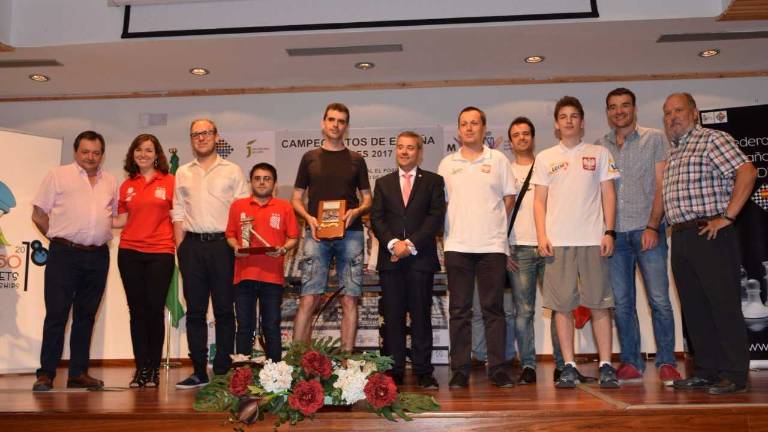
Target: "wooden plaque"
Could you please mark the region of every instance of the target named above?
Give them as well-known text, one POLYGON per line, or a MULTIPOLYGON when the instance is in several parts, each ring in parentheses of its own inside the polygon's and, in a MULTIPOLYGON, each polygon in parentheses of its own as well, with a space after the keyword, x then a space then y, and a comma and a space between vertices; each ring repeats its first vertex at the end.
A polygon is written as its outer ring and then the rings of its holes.
POLYGON ((325 200, 319 202, 317 217, 318 224, 316 232, 317 237, 321 239, 338 239, 344 237, 345 231, 344 217, 346 209, 346 200, 325 200))
POLYGON ((239 248, 237 253, 245 254, 249 254, 253 255, 264 254, 268 252, 272 252, 277 250, 279 248, 273 247, 269 247, 263 246, 265 247, 255 247, 239 248))

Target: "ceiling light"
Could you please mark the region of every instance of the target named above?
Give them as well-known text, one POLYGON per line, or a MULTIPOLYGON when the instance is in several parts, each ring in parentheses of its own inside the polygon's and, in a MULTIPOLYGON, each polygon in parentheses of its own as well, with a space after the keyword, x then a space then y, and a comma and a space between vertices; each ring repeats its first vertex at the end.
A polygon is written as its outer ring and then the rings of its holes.
POLYGON ((42 74, 31 74, 27 77, 30 79, 37 82, 46 82, 50 80, 51 79, 47 76, 42 74))
POLYGON ((371 69, 375 67, 375 64, 371 62, 359 62, 354 65, 354 67, 360 70, 367 70, 371 69))
POLYGON ((204 76, 209 74, 210 72, 209 70, 201 67, 197 67, 189 70, 189 74, 190 73, 197 76, 204 76))
POLYGON ((720 51, 719 49, 708 49, 698 53, 699 56, 705 58, 712 57, 717 55, 721 52, 720 51))
POLYGON ((534 64, 543 62, 545 58, 544 56, 532 55, 534 56, 529 56, 524 59, 524 63, 534 64))

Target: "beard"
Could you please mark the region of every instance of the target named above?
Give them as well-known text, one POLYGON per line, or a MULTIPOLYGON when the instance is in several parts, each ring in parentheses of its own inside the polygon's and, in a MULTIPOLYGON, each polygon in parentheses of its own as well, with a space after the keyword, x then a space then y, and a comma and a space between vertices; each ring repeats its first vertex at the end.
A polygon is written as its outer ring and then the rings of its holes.
POLYGON ((257 198, 263 199, 272 197, 273 196, 274 188, 273 188, 264 192, 260 192, 257 190, 252 190, 253 196, 257 198))

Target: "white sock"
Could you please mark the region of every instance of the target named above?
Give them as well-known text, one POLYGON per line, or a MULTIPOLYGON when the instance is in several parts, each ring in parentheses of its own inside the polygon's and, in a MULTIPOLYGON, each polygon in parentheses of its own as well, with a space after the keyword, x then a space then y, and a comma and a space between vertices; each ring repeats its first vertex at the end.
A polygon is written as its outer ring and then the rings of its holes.
POLYGON ((606 361, 600 361, 599 367, 602 367, 603 365, 607 365, 611 366, 611 363, 606 361))
POLYGON ((574 362, 566 362, 565 365, 568 366, 566 365, 570 365, 575 368, 576 368, 576 363, 574 362))

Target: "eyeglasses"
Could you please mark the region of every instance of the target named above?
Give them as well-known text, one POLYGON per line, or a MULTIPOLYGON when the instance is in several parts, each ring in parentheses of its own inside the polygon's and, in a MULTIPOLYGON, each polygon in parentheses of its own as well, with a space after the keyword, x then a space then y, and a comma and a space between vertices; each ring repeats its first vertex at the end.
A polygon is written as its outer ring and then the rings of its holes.
POLYGON ((193 139, 200 137, 207 137, 215 135, 215 131, 213 130, 204 130, 206 131, 194 132, 190 133, 190 137, 193 139))
POLYGON ((273 177, 269 176, 253 176, 252 179, 252 181, 259 182, 269 182, 273 180, 273 177))

